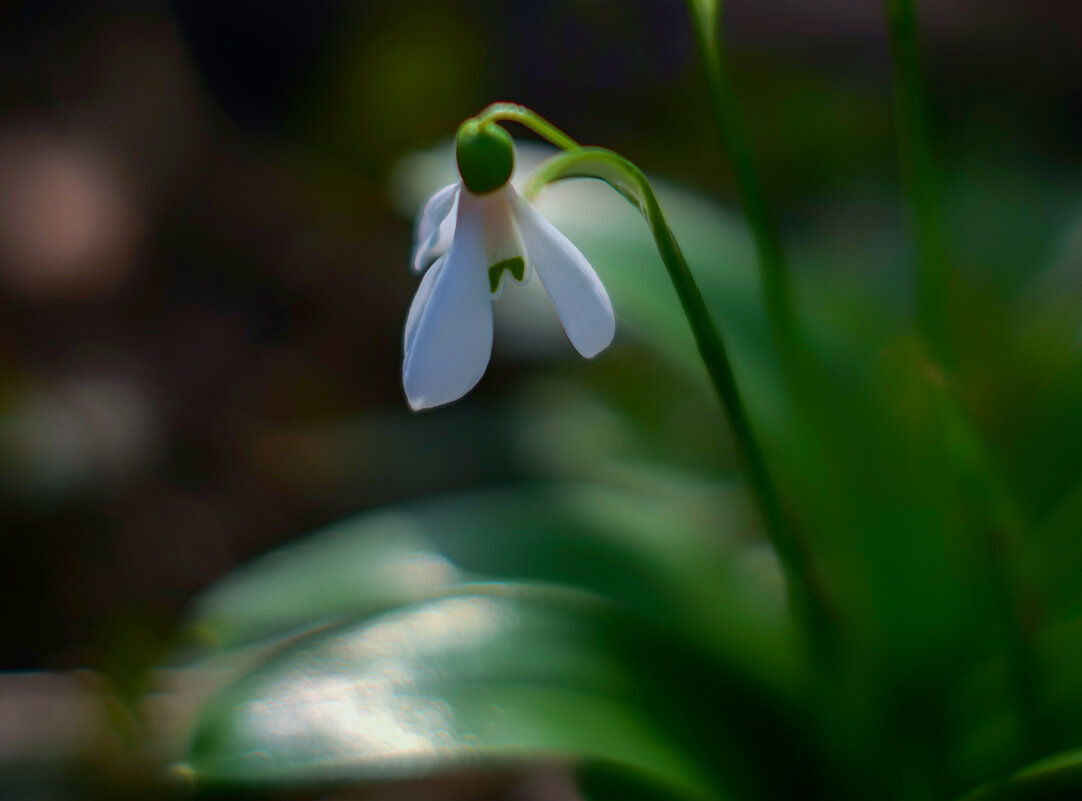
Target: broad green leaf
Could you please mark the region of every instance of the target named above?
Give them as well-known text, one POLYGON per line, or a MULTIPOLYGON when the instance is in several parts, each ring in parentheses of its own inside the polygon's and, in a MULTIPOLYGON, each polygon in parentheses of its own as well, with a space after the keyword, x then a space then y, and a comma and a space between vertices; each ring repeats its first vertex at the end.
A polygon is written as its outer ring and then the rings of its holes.
MULTIPOLYGON (((462 593, 316 634, 297 641, 211 700, 198 716, 184 770, 203 784, 249 783, 282 785, 357 780, 394 780, 519 764, 526 760, 565 761, 594 760, 632 767, 690 797, 715 797, 712 778, 691 758, 711 736, 702 726, 709 710, 680 706, 684 693, 665 667, 670 648, 602 602, 579 594, 545 588, 493 586, 465 589, 462 593)), ((692 688, 692 694, 709 703, 708 688, 692 688)), ((695 669, 685 659, 680 669, 695 669)))
POLYGON ((543 580, 588 589, 686 633, 713 649, 726 651, 763 676, 787 682, 793 669, 793 644, 776 563, 760 545, 741 543, 740 535, 750 524, 741 493, 711 485, 700 487, 675 482, 662 490, 627 489, 581 484, 522 485, 432 499, 360 515, 265 555, 223 579, 193 603, 190 627, 202 642, 219 650, 332 623, 346 616, 372 613, 447 593, 465 582, 483 579, 543 580))

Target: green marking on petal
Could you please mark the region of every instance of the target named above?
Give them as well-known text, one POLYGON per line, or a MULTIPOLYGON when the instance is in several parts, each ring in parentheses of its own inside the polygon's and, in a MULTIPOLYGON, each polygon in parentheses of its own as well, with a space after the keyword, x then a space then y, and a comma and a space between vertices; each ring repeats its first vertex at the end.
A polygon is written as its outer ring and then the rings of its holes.
POLYGON ((505 270, 511 273, 515 280, 521 282, 525 276, 525 263, 523 257, 515 257, 503 260, 489 267, 490 292, 495 293, 499 286, 502 274, 505 270))

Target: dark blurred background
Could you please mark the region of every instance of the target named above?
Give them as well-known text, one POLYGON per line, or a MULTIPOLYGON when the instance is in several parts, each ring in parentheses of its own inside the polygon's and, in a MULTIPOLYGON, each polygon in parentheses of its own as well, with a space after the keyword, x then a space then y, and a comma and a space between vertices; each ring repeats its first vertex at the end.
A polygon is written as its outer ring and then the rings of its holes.
MULTIPOLYGON (((232 566, 309 528, 379 504, 462 486, 512 481, 524 471, 493 408, 521 377, 522 367, 497 360, 469 400, 432 414, 411 415, 400 387, 401 329, 415 283, 406 268, 412 223, 392 206, 388 180, 398 159, 451 134, 460 121, 495 99, 525 103, 584 141, 613 147, 653 173, 733 203, 732 186, 717 150, 685 8, 675 0, 456 0, 452 2, 40 2, 7 4, 0 14, 0 531, 3 535, 0 670, 153 664, 184 601, 232 566)), ((859 240, 873 224, 905 237, 895 167, 886 40, 879 3, 862 0, 730 0, 726 14, 736 80, 768 186, 787 238, 820 228, 859 240), (837 214, 859 200, 861 214, 837 214)), ((978 166, 997 175, 994 214, 973 213, 973 230, 1007 219, 1034 219, 1031 248, 1019 252, 1018 274, 1053 258, 1062 224, 1048 200, 1082 164, 1082 10, 1074 0, 937 0, 920 3, 941 165, 949 177, 978 166), (1043 195, 1024 189, 1035 175, 1043 195)))

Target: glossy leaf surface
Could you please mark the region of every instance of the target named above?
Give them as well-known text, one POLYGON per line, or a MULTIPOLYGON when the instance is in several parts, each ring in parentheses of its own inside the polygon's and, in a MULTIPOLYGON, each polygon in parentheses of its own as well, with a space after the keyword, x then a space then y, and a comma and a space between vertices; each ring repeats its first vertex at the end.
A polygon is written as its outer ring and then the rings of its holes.
POLYGON ((544 588, 496 586, 477 588, 300 639, 208 703, 197 723, 186 767, 200 783, 300 783, 355 779, 400 779, 537 760, 594 760, 635 767, 655 780, 694 797, 712 796, 711 782, 691 760, 688 742, 702 710, 675 712, 662 700, 670 690, 656 682, 665 676, 664 642, 655 642, 655 658, 631 659, 651 652, 649 631, 631 625, 607 604, 580 595, 544 588))

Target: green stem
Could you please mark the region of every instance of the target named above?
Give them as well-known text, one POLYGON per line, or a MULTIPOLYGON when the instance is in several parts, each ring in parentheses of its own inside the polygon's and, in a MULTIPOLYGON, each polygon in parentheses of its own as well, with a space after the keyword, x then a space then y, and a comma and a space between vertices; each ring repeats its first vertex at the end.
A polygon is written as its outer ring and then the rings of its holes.
POLYGON ((719 17, 717 0, 687 0, 696 40, 705 71, 711 106, 722 149, 731 165, 738 193, 752 232, 761 272, 767 313, 779 351, 790 367, 798 335, 788 270, 745 129, 741 109, 720 51, 718 27, 719 17))
POLYGON ((948 362, 947 298, 949 286, 949 265, 940 196, 930 137, 915 14, 912 0, 883 0, 893 59, 893 91, 901 176, 907 197, 909 216, 916 247, 915 300, 918 325, 932 352, 941 363, 948 362))
POLYGON ((494 103, 485 108, 476 118, 480 121, 511 121, 516 122, 531 130, 561 149, 568 150, 574 150, 579 148, 578 143, 569 136, 524 106, 510 103, 494 103))
POLYGON ((597 178, 608 183, 640 210, 646 221, 692 330, 698 349, 718 398, 727 416, 748 483, 760 509, 767 534, 779 558, 788 581, 792 600, 801 599, 814 637, 821 641, 826 632, 825 625, 829 618, 827 600, 806 545, 788 524, 764 459, 753 432, 731 365, 725 345, 648 181, 636 166, 617 154, 601 148, 587 147, 556 156, 538 168, 526 190, 526 196, 531 197, 545 185, 565 178, 582 177, 597 178))

